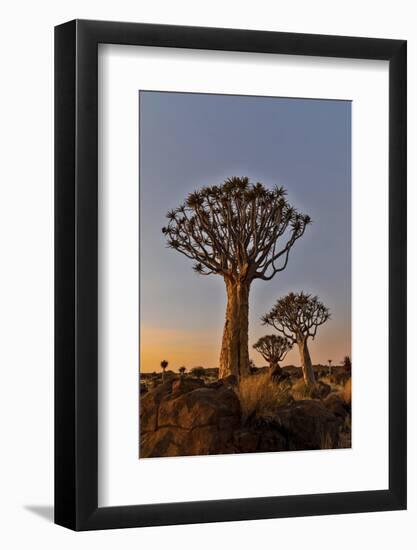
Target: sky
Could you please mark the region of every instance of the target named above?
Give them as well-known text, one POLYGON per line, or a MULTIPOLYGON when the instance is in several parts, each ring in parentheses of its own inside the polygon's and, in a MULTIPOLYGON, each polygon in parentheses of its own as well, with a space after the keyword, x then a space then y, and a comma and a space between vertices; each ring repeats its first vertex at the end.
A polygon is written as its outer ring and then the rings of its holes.
MULTIPOLYGON (((281 185, 286 188, 288 202, 299 211, 310 216, 313 222, 291 250, 287 268, 269 281, 255 280, 251 285, 249 316, 249 354, 259 368, 267 363, 252 347, 260 336, 275 333, 271 327, 261 326, 260 317, 271 309, 277 299, 292 291, 316 294, 331 311, 331 319, 318 329, 316 339, 308 344, 313 363, 327 364, 328 358, 338 365, 346 354, 351 356, 351 102, 345 101, 140 91, 139 96, 140 120, 139 130, 140 180, 140 368, 142 372, 159 371, 162 358, 168 360, 170 369, 176 370, 183 365, 189 369, 195 366, 217 367, 225 315, 226 297, 224 281, 219 275, 199 276, 192 271, 192 261, 167 246, 161 229, 167 223, 166 212, 180 205, 189 193, 207 185, 220 184, 230 176, 246 176, 267 186, 281 185)), ((300 365, 298 351, 295 347, 282 363, 300 365)))

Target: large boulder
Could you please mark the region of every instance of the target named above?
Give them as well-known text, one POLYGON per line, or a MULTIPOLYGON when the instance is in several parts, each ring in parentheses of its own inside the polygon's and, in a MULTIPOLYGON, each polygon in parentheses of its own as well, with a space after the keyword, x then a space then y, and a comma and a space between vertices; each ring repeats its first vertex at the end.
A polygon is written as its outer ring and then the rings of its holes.
POLYGON ((274 415, 274 421, 287 440, 288 450, 310 450, 326 448, 337 448, 339 439, 339 429, 342 421, 337 417, 320 402, 315 400, 301 400, 294 402, 287 407, 283 407, 277 410, 274 415))
POLYGON ((141 400, 140 425, 140 457, 175 456, 218 454, 237 452, 233 439, 234 431, 240 427, 240 420, 241 416, 240 403, 234 391, 222 385, 218 388, 209 388, 195 381, 185 379, 167 382, 147 394, 141 400))
POLYGON ((279 427, 272 422, 264 422, 262 426, 258 420, 256 427, 252 426, 246 426, 234 432, 234 442, 237 448, 237 452, 243 453, 262 452, 271 452, 284 451, 288 449, 286 437, 281 433, 279 427))
POLYGON ((187 377, 183 377, 172 381, 171 393, 177 396, 181 394, 186 393, 193 390, 204 386, 204 381, 200 379, 196 378, 187 377))
POLYGON ((144 395, 140 395, 140 431, 143 433, 156 430, 157 426, 157 416, 159 404, 163 397, 170 394, 172 390, 172 380, 171 380, 157 386, 151 391, 144 395))
POLYGON ((177 426, 184 429, 191 429, 208 425, 217 425, 221 418, 226 417, 240 415, 240 405, 235 393, 226 389, 219 388, 218 390, 203 387, 177 395, 173 392, 160 402, 158 414, 158 427, 167 426, 177 426))
POLYGON ((266 415, 253 415, 242 424, 240 403, 235 391, 222 382, 208 385, 197 379, 184 377, 179 379, 171 380, 140 396, 140 457, 184 456, 234 453, 269 452, 296 450, 309 450, 339 447, 341 429, 349 412, 349 406, 344 399, 343 393, 337 394, 333 393, 325 397, 320 401, 316 399, 304 399, 273 409, 266 415))
POLYGON ((340 418, 344 420, 344 418, 349 414, 348 407, 340 393, 332 393, 326 397, 323 401, 323 403, 328 410, 332 412, 335 416, 340 418))
POLYGON ((317 381, 311 390, 310 395, 311 399, 324 399, 330 394, 331 390, 331 386, 321 381, 317 381))

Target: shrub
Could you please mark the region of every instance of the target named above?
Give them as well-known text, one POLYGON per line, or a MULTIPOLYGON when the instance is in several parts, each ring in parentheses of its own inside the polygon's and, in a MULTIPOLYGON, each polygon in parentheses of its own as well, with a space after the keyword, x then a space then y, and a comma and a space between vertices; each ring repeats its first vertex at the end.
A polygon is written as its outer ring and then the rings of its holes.
POLYGON ((320 449, 322 450, 333 449, 334 447, 332 439, 329 433, 325 432, 320 435, 320 449))
POLYGON ((203 377, 205 374, 205 370, 203 367, 199 366, 191 369, 191 374, 199 379, 203 377))
POLYGON ((296 380, 293 385, 291 389, 291 393, 293 398, 297 400, 311 399, 314 391, 314 386, 307 386, 305 383, 303 378, 296 380))
POLYGON ((349 355, 345 356, 342 362, 342 363, 345 368, 346 369, 350 370, 351 368, 351 360, 349 355))
POLYGON ((246 422, 248 418, 254 415, 261 417, 267 417, 271 415, 277 407, 286 405, 290 399, 288 391, 288 386, 284 387, 272 381, 269 372, 263 372, 256 375, 251 375, 241 378, 236 389, 241 404, 242 416, 242 421, 246 422))

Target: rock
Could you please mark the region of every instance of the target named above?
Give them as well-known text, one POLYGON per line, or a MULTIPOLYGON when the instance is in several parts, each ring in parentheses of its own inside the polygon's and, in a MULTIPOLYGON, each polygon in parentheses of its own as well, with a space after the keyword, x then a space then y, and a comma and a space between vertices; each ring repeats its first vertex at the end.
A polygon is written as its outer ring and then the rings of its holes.
POLYGON ((260 437, 259 433, 257 431, 246 429, 241 429, 234 432, 234 442, 239 452, 246 453, 254 452, 257 450, 260 437))
POLYGON ((216 389, 218 389, 224 386, 222 380, 216 380, 216 381, 208 383, 206 385, 207 388, 216 389))
POLYGON ((172 380, 159 385, 148 393, 140 396, 140 430, 141 434, 150 431, 154 431, 157 426, 157 415, 159 404, 163 397, 170 394, 172 390, 172 380))
POLYGON ((290 379, 291 376, 290 373, 284 370, 280 367, 272 367, 270 371, 270 376, 273 381, 277 383, 280 383, 286 380, 290 379))
POLYGON ((274 416, 274 421, 280 428, 281 433, 286 437, 289 450, 308 450, 319 449, 323 447, 323 441, 328 440, 333 448, 337 447, 339 436, 339 428, 341 421, 319 401, 309 400, 297 401, 290 405, 277 410, 274 416))
POLYGON ((235 375, 231 374, 221 379, 222 384, 227 387, 232 387, 237 385, 237 379, 235 375))
POLYGON ((339 393, 330 393, 323 401, 323 403, 327 409, 333 413, 337 417, 344 419, 348 415, 348 411, 346 407, 343 399, 339 393))
POLYGON ((140 458, 144 458, 168 456, 181 456, 181 446, 185 441, 185 433, 167 428, 162 428, 156 431, 152 431, 141 434, 140 445, 140 458))
POLYGON ((148 391, 147 385, 144 383, 140 383, 140 393, 141 395, 147 393, 148 391))
POLYGON ((328 396, 331 391, 331 386, 321 381, 318 381, 314 387, 312 389, 310 393, 310 397, 313 399, 323 399, 328 396))
POLYGON ((184 394, 168 396, 160 402, 158 416, 158 426, 168 426, 170 425, 179 426, 185 429, 190 429, 211 424, 217 424, 220 418, 226 416, 233 416, 240 415, 240 403, 235 393, 224 388, 217 390, 206 388, 199 388, 184 394))
POLYGON ((280 427, 272 419, 261 419, 257 418, 249 425, 239 430, 235 431, 234 436, 234 442, 239 452, 247 453, 254 452, 274 452, 287 450, 288 447, 286 438, 280 430, 280 427))
MULTIPOLYGON (((340 430, 344 420, 348 414, 349 406, 344 402, 342 393, 326 395, 322 401, 305 399, 274 408, 267 417, 255 415, 247 420, 244 426, 241 425, 241 412, 240 403, 235 391, 223 383, 206 385, 200 381, 190 378, 171 380, 140 396, 140 457, 181 456, 235 453, 270 452, 293 450, 307 450, 338 447, 340 430)), ((318 383, 322 395, 327 391, 328 385, 318 383)))
POLYGON ((260 433, 260 441, 257 449, 261 452, 269 452, 284 451, 288 448, 287 444, 287 440, 285 436, 277 429, 266 429, 260 433))
POLYGON ((180 378, 172 381, 172 394, 178 395, 189 392, 202 386, 204 386, 204 381, 200 379, 194 378, 180 378))
POLYGON ((229 453, 237 451, 233 438, 234 431, 240 427, 240 420, 241 416, 240 403, 234 391, 222 386, 217 389, 205 387, 194 381, 176 381, 168 382, 146 395, 141 401, 140 430, 141 434, 140 447, 140 457, 203 455, 229 453))

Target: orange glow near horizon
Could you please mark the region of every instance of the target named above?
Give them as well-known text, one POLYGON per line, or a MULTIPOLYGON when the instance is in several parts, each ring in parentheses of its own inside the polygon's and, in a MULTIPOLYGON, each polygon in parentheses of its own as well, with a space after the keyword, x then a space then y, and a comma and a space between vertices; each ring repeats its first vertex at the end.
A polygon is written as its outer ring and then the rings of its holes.
MULTIPOLYGON (((166 359, 169 363, 168 370, 178 371, 179 367, 184 365, 189 370, 196 366, 202 366, 206 368, 218 367, 222 333, 222 329, 209 331, 197 330, 188 331, 172 328, 163 328, 142 324, 141 331, 140 368, 141 372, 159 372, 161 360, 166 359)), ((345 355, 351 355, 350 346, 350 335, 336 326, 330 323, 327 327, 323 325, 316 341, 310 340, 309 347, 313 363, 327 365, 327 360, 331 358, 333 366, 339 365, 345 355)), ((265 359, 252 348, 253 343, 266 332, 261 328, 259 334, 253 335, 249 342, 249 352, 250 356, 258 367, 266 365, 265 359)), ((281 365, 300 365, 300 361, 297 346, 294 346, 281 365)))
POLYGON ((206 331, 189 331, 174 329, 165 329, 154 327, 142 326, 141 331, 141 339, 140 368, 142 372, 151 372, 160 370, 160 362, 165 358, 169 363, 168 369, 177 371, 179 367, 184 365, 189 369, 195 366, 213 367, 217 366, 219 351, 212 342, 220 342, 221 335, 214 332, 210 333, 206 331))

